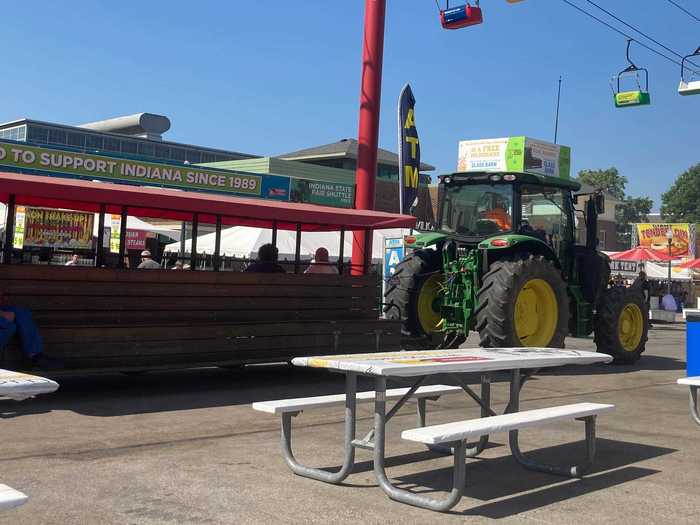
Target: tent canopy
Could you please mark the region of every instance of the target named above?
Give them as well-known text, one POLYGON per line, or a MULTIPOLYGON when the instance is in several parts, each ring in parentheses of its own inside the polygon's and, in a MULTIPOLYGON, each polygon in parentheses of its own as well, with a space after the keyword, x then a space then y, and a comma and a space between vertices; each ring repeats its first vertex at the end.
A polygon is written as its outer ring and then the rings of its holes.
MULTIPOLYGON (((222 230, 220 254, 239 257, 254 257, 263 244, 270 243, 272 239, 271 230, 267 229, 238 226, 222 230)), ((310 232, 302 234, 300 254, 313 256, 317 248, 322 247, 326 248, 333 259, 339 257, 340 245, 340 232, 310 232)), ((373 232, 372 260, 381 260, 384 256, 384 238, 400 238, 410 233, 410 229, 391 229, 373 232)), ((296 245, 296 232, 284 231, 278 231, 276 242, 280 257, 294 256, 296 245)), ((216 234, 214 232, 197 237, 197 252, 214 254, 216 234)), ((352 252, 352 235, 345 234, 343 253, 344 258, 350 257, 352 252)), ((165 252, 180 252, 180 242, 175 242, 165 246, 165 252)), ((187 252, 191 251, 192 239, 186 239, 185 248, 187 252)))
POLYGON ((272 228, 275 224, 279 230, 295 230, 298 224, 303 231, 327 231, 399 228, 412 228, 415 224, 415 217, 376 211, 335 208, 313 205, 162 188, 69 179, 56 177, 0 172, 0 202, 8 202, 10 195, 14 195, 16 204, 53 208, 64 208, 82 211, 99 212, 101 205, 105 205, 108 213, 120 213, 122 207, 127 207, 129 215, 190 221, 196 213, 201 223, 215 223, 218 215, 222 218, 222 224, 272 228))
POLYGON ((617 252, 610 256, 611 260, 630 261, 643 261, 666 262, 676 259, 674 257, 659 251, 644 247, 636 247, 629 250, 617 252))

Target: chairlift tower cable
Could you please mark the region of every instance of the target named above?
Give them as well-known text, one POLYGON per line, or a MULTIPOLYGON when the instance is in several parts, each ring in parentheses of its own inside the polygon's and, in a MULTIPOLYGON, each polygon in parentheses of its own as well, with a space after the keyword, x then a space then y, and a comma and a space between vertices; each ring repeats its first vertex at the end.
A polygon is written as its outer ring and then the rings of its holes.
MULTIPOLYGON (((589 17, 604 25, 610 29, 623 36, 627 39, 630 39, 646 49, 663 58, 679 66, 682 63, 668 56, 640 41, 622 31, 575 4, 568 0, 561 0, 566 4, 589 17)), ((694 73, 700 75, 700 73, 696 70, 690 70, 694 73)))
POLYGON ((698 22, 700 22, 700 18, 699 18, 695 15, 679 4, 673 0, 666 0, 670 3, 676 7, 687 15, 691 18, 698 22))
MULTIPOLYGON (((683 55, 666 46, 660 42, 639 29, 623 20, 614 14, 591 0, 585 0, 590 4, 608 15, 624 25, 629 28, 653 42, 660 47, 671 53, 679 58, 683 58, 683 55)), ((696 67, 700 67, 699 65, 689 61, 687 61, 691 64, 696 67)))

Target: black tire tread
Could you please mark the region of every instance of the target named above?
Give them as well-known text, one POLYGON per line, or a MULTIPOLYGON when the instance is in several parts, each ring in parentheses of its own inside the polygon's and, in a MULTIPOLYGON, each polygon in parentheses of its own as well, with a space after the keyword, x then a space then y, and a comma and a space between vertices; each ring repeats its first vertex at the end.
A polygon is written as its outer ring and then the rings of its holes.
POLYGON ((518 347, 523 345, 516 334, 514 324, 515 299, 520 289, 530 278, 542 278, 551 285, 559 305, 559 316, 556 330, 548 346, 563 348, 568 334, 569 310, 569 302, 566 286, 560 272, 552 262, 541 256, 529 255, 522 255, 494 262, 482 280, 482 285, 477 293, 478 306, 475 313, 475 327, 479 334, 481 347, 518 347))
POLYGON ((632 288, 615 287, 607 290, 598 305, 594 319, 594 340, 598 352, 605 353, 613 356, 614 362, 618 364, 632 364, 638 361, 644 351, 648 336, 648 320, 649 314, 647 305, 644 299, 643 292, 632 288), (628 302, 634 302, 641 310, 645 322, 642 337, 638 346, 634 352, 625 351, 620 342, 618 335, 618 324, 621 311, 628 302))

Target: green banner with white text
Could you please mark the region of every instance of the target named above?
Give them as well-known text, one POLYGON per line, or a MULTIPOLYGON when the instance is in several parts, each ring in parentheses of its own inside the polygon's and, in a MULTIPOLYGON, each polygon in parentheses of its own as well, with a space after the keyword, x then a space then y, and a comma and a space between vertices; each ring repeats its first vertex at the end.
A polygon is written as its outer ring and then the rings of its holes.
POLYGON ((144 185, 150 185, 195 190, 207 190, 215 192, 256 196, 261 196, 262 176, 241 172, 206 169, 185 165, 169 164, 127 159, 107 156, 86 154, 50 148, 45 148, 15 143, 0 142, 0 167, 7 167, 22 170, 33 170, 69 176, 110 181, 121 181, 144 185))

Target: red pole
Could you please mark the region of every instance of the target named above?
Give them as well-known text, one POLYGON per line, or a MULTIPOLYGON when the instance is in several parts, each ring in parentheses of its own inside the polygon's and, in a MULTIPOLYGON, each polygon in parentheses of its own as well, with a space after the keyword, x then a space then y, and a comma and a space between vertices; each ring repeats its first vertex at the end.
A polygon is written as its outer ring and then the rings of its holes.
MULTIPOLYGON (((356 178, 355 209, 374 209, 375 187, 379 125, 383 53, 386 0, 365 0, 365 11, 360 108, 356 178)), ((353 235, 352 270, 353 275, 362 275, 371 259, 372 247, 372 239, 371 232, 355 231, 353 235)))

